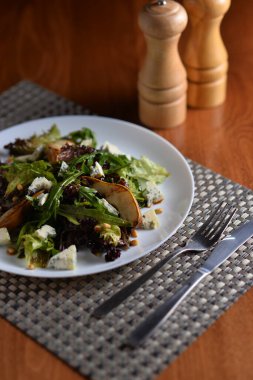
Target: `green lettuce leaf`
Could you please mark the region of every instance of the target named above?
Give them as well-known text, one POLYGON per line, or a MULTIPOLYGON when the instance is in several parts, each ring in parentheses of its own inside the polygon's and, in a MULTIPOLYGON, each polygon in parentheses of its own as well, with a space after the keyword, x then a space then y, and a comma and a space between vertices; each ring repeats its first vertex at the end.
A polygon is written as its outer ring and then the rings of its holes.
POLYGON ((145 183, 149 182, 153 182, 156 184, 160 184, 170 175, 165 168, 155 163, 143 155, 140 159, 132 158, 131 160, 131 164, 128 166, 119 170, 118 173, 119 177, 125 178, 131 191, 135 197, 141 207, 147 206, 147 194, 145 190, 145 183))
POLYGON ((53 142, 61 138, 60 132, 56 124, 53 124, 50 129, 46 132, 45 132, 40 135, 33 135, 29 140, 30 143, 33 148, 33 150, 40 145, 45 145, 51 142, 53 142))
POLYGON ((39 135, 35 134, 30 137, 31 138, 25 139, 16 139, 14 143, 6 144, 5 148, 10 150, 11 153, 15 155, 25 155, 33 153, 36 148, 42 145, 42 146, 54 141, 55 141, 61 138, 60 133, 58 128, 55 124, 49 129, 50 130, 39 135))
MULTIPOLYGON (((26 261, 26 265, 28 268, 33 267, 39 267, 43 268, 46 267, 47 263, 51 256, 59 252, 59 251, 55 249, 53 239, 50 237, 43 239, 36 235, 35 231, 33 232, 20 234, 18 241, 19 246, 18 249, 19 253, 23 251, 26 261)), ((32 226, 29 224, 23 232, 31 230, 32 226)))
POLYGON ((103 238, 105 242, 111 245, 116 246, 117 246, 121 237, 121 231, 118 225, 110 225, 110 228, 106 227, 102 224, 99 226, 101 227, 100 234, 100 238, 103 238))
POLYGON ((161 183, 170 175, 165 168, 155 163, 143 155, 140 159, 132 158, 130 167, 120 170, 119 174, 124 178, 134 178, 132 179, 151 181, 157 184, 161 183))
POLYGON ((22 255, 22 248, 23 250, 22 241, 24 236, 28 234, 32 234, 36 229, 37 223, 37 221, 29 221, 23 225, 19 232, 16 244, 18 257, 19 256, 22 255))
POLYGON ((10 165, 4 165, 3 170, 3 176, 8 180, 8 185, 6 191, 6 195, 7 195, 13 192, 18 184, 25 186, 32 183, 33 180, 37 177, 45 177, 54 183, 56 182, 55 178, 52 172, 53 168, 52 168, 51 164, 43 160, 39 160, 31 163, 21 163, 15 162, 10 165))

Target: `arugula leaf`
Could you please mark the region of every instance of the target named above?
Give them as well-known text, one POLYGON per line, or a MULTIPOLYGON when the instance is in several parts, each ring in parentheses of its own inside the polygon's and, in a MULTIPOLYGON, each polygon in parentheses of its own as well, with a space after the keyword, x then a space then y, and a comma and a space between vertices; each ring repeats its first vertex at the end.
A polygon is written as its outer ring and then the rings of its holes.
POLYGON ((75 216, 73 216, 67 213, 61 212, 63 211, 58 211, 58 214, 65 217, 69 222, 75 225, 80 225, 80 223, 75 216))
POLYGON ((113 206, 104 198, 98 198, 97 196, 97 192, 95 189, 87 187, 82 186, 79 190, 79 196, 82 200, 79 202, 75 202, 75 205, 81 207, 85 206, 86 207, 95 208, 103 213, 112 215, 114 216, 119 214, 118 210, 113 206))
POLYGON ((76 157, 67 162, 68 168, 63 172, 60 173, 63 178, 67 178, 72 175, 78 171, 82 172, 83 175, 89 175, 91 171, 91 167, 93 164, 94 159, 96 155, 96 152, 86 153, 85 154, 78 157, 76 157))
POLYGON ((131 223, 119 217, 104 213, 101 213, 101 211, 97 209, 81 207, 79 206, 63 204, 64 205, 61 205, 57 211, 57 214, 61 215, 65 217, 70 216, 77 219, 82 219, 86 217, 90 217, 95 219, 96 220, 100 223, 106 223, 119 226, 131 227, 131 223))
POLYGON ((78 171, 73 174, 61 182, 54 185, 53 185, 51 189, 48 197, 45 203, 42 207, 43 210, 39 221, 39 226, 41 226, 47 222, 52 216, 56 217, 57 211, 60 205, 60 201, 62 197, 64 189, 67 186, 71 183, 75 181, 79 176, 83 174, 83 173, 78 171))
POLYGON ((131 164, 131 160, 125 155, 124 154, 118 155, 117 156, 111 153, 107 152, 98 152, 96 156, 96 161, 102 166, 108 162, 110 166, 109 169, 104 169, 104 173, 107 175, 112 173, 116 173, 121 169, 125 168, 126 171, 128 169, 131 164))
POLYGON ((95 208, 100 208, 99 198, 96 195, 97 191, 94 189, 88 187, 82 186, 79 189, 79 197, 82 201, 84 199, 87 201, 85 202, 81 201, 76 203, 76 206, 85 204, 89 206, 93 206, 95 208))
POLYGON ((91 168, 96 160, 103 168, 103 164, 109 164, 111 168, 107 169, 103 169, 106 176, 107 175, 113 173, 117 173, 121 169, 129 167, 131 165, 131 161, 128 157, 124 155, 120 155, 116 156, 108 152, 97 151, 85 154, 79 157, 72 159, 68 164, 69 166, 68 173, 76 169, 76 166, 80 168, 84 175, 90 175, 91 168))
POLYGON ((102 212, 111 214, 108 210, 104 205, 102 201, 97 196, 97 191, 91 188, 82 186, 79 190, 79 195, 81 199, 85 199, 87 201, 83 202, 76 203, 76 206, 88 206, 94 208, 101 211, 102 212))

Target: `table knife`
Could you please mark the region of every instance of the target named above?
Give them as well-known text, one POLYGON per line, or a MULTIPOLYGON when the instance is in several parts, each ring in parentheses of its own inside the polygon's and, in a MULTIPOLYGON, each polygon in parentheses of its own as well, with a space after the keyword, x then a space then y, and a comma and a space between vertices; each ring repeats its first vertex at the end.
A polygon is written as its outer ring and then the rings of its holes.
POLYGON ((157 327, 162 325, 167 320, 177 307, 193 289, 201 281, 218 267, 226 260, 243 244, 253 235, 253 220, 241 225, 235 230, 221 241, 214 249, 208 258, 203 264, 177 292, 173 296, 168 298, 149 315, 130 335, 127 340, 127 346, 136 347, 143 342, 146 338, 150 336, 157 327))

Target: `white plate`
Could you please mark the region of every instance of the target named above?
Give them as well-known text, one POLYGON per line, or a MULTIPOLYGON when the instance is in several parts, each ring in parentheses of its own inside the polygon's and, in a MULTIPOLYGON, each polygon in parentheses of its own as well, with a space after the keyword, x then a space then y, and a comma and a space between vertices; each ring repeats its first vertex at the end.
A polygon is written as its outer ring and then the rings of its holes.
POLYGON ((57 124, 63 136, 71 131, 77 130, 85 126, 91 128, 96 134, 99 146, 107 140, 119 147, 122 152, 137 157, 144 155, 166 168, 172 174, 160 187, 164 195, 164 201, 157 207, 162 207, 163 213, 158 215, 161 226, 157 230, 142 231, 138 232, 139 245, 122 252, 121 257, 115 261, 106 263, 103 258, 95 256, 85 250, 78 252, 78 265, 74 271, 59 271, 44 269, 26 270, 24 260, 6 254, 6 248, 0 248, 0 270, 20 275, 36 277, 55 278, 63 278, 94 274, 120 267, 144 256, 157 247, 173 235, 182 224, 190 209, 193 200, 194 190, 194 183, 191 171, 183 156, 174 146, 153 132, 142 127, 127 122, 109 118, 90 116, 62 116, 35 120, 17 125, 0 132, 0 159, 6 155, 3 146, 18 137, 26 138, 33 134, 48 130, 53 123, 57 124))

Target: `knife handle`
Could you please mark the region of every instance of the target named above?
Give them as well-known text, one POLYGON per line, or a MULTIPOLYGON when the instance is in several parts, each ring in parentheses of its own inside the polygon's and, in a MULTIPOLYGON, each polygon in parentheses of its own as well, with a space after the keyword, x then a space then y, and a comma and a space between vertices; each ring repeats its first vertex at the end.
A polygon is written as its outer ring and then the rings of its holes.
POLYGON ((175 251, 172 255, 168 255, 135 280, 126 286, 116 293, 110 298, 104 302, 93 311, 92 315, 99 318, 107 314, 112 310, 119 305, 126 299, 135 291, 149 279, 167 263, 172 260, 180 254, 186 252, 190 250, 186 245, 185 247, 181 247, 175 251))
POLYGON ((194 275, 171 297, 166 300, 159 306, 140 324, 137 327, 130 335, 127 341, 127 345, 133 347, 137 347, 141 343, 149 336, 150 336, 155 329, 156 328, 164 323, 174 311, 177 307, 185 298, 191 291, 209 272, 196 271, 194 275))

